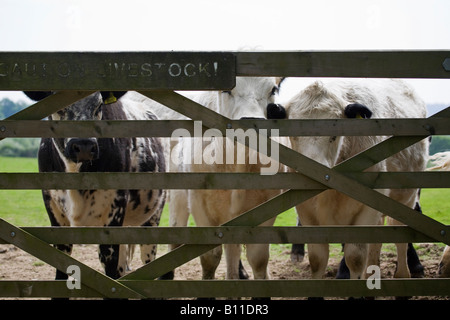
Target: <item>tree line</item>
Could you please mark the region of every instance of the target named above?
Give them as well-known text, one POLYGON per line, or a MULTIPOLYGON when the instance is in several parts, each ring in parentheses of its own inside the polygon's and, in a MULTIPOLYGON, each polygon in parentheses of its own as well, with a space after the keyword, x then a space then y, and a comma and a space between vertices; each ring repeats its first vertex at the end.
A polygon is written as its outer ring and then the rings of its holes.
MULTIPOLYGON (((0 156, 17 157, 36 157, 38 151, 40 140, 39 138, 8 138, 0 141, 0 156)), ((0 121, 20 111, 28 106, 28 104, 22 101, 14 102, 7 98, 0 100, 0 121)), ((450 136, 433 136, 430 148, 430 155, 437 153, 437 152, 450 151, 450 136)), ((445 106, 435 105, 429 105, 428 108, 432 113, 435 110, 441 109, 445 106)))
MULTIPOLYGON (((0 156, 17 157, 36 157, 39 146, 40 138, 8 138, 0 141, 0 156)), ((14 102, 7 98, 3 98, 0 102, 0 120, 6 119, 12 115, 28 107, 28 104, 22 101, 14 102)))

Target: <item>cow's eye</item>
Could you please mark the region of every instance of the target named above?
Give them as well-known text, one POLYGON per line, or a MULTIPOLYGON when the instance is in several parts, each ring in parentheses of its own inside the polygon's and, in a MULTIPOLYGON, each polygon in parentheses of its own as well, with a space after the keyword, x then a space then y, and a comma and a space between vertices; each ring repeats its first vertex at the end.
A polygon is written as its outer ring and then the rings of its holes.
POLYGON ((278 86, 274 86, 272 89, 270 94, 269 97, 273 96, 279 93, 279 88, 278 86))
POLYGON ((94 114, 94 118, 101 118, 102 114, 102 109, 100 105, 99 107, 95 109, 94 114))

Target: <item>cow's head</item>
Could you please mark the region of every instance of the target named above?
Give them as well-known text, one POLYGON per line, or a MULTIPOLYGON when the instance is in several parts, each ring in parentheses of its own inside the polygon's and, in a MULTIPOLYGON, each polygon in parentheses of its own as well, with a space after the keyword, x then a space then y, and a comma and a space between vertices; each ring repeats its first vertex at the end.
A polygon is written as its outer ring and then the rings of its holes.
MULTIPOLYGON (((264 77, 236 77, 236 87, 229 91, 223 91, 219 93, 219 112, 230 119, 252 119, 256 118, 267 119, 271 114, 268 109, 269 105, 274 104, 275 98, 279 91, 280 85, 284 78, 264 77)), ((280 118, 280 114, 276 115, 280 118)))
MULTIPOLYGON (((348 118, 367 119, 372 117, 372 111, 367 106, 360 103, 349 103, 349 101, 335 91, 329 90, 320 82, 315 82, 290 100, 286 107, 289 119, 331 119, 348 118)), ((291 138, 292 147, 297 151, 329 167, 335 166, 343 149, 352 147, 343 145, 343 136, 298 136, 291 138)))
MULTIPOLYGON (((49 116, 49 120, 69 120, 73 121, 94 120, 98 120, 102 119, 102 106, 106 103, 111 103, 127 92, 97 92, 64 108, 49 116)), ((99 158, 99 150, 96 138, 58 138, 53 140, 55 146, 59 151, 61 155, 71 162, 80 163, 84 161, 91 161, 99 158)), ((39 101, 53 94, 53 92, 44 92, 27 91, 23 92, 32 100, 39 101)))

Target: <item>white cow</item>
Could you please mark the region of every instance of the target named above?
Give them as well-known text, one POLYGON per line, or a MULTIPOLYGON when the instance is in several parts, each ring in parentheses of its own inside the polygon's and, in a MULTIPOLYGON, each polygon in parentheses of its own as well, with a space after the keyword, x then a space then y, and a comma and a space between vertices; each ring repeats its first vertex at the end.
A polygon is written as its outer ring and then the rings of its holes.
MULTIPOLYGON (((279 194, 282 190, 190 190, 186 193, 176 191, 170 195, 171 225, 186 226, 188 213, 191 213, 197 226, 215 226, 220 225, 279 194), (183 203, 185 195, 189 203, 188 208, 183 203)), ((273 103, 281 81, 279 78, 238 78, 236 80, 236 86, 232 91, 216 92, 206 92, 197 98, 199 103, 231 119, 254 118, 267 118, 267 105, 273 103)), ((249 158, 256 155, 256 151, 245 148, 245 160, 241 163, 235 163, 227 164, 225 158, 227 154, 234 156, 238 149, 237 144, 226 143, 226 138, 182 139, 183 147, 177 150, 193 150, 197 147, 203 150, 202 164, 194 164, 193 154, 189 154, 187 158, 185 153, 178 170, 188 172, 259 172, 266 167, 269 159, 261 155, 257 156, 257 162, 253 164, 249 162, 249 158)), ((247 244, 246 249, 247 257, 256 279, 268 279, 267 267, 269 256, 269 244, 247 244)), ((227 265, 227 279, 239 279, 239 265, 241 246, 237 244, 226 244, 225 248, 227 265)), ((203 279, 213 279, 218 265, 221 259, 222 247, 220 246, 200 257, 203 271, 203 279)), ((275 218, 262 224, 268 226, 273 225, 275 218)), ((277 172, 280 164, 275 162, 277 172)), ((285 138, 284 143, 288 144, 289 140, 285 138)), ((285 170, 283 165, 281 170, 285 170)))
POLYGON ((433 166, 427 169, 429 171, 433 171, 437 170, 442 171, 450 171, 450 151, 446 151, 448 152, 440 152, 433 154, 435 155, 430 156, 430 161, 433 166))
MULTIPOLYGON (((170 215, 170 226, 187 226, 188 218, 191 212, 197 226, 216 226, 224 223, 233 218, 279 194, 282 190, 170 190, 168 199, 170 215)), ((226 164, 226 155, 232 147, 222 138, 204 138, 195 139, 173 137, 170 142, 170 154, 165 157, 169 160, 168 167, 170 172, 258 172, 262 169, 279 168, 278 162, 272 160, 246 148, 244 163, 226 164), (199 150, 203 151, 202 164, 186 164, 194 161, 194 154, 189 153, 185 150, 199 150), (254 164, 249 164, 249 157, 252 158, 256 153, 258 162, 254 164), (223 164, 218 164, 218 154, 224 155, 223 164)), ((273 104, 283 78, 264 78, 236 77, 236 87, 230 91, 210 91, 191 96, 190 98, 210 109, 231 119, 252 118, 267 118, 267 108, 269 104, 273 104)), ((254 273, 255 278, 264 279, 268 278, 267 267, 269 255, 269 244, 251 244, 246 247, 247 256, 254 273)), ((183 120, 188 118, 135 92, 132 99, 151 105, 150 109, 162 120, 183 120)), ((239 267, 240 253, 240 245, 225 245, 227 264, 227 279, 239 279, 239 272, 246 272, 239 267)), ((222 246, 200 257, 203 270, 203 279, 213 279, 222 254, 222 246)), ((271 106, 269 117, 274 118, 284 118, 284 108, 278 109, 271 106)), ((286 145, 290 145, 289 138, 273 138, 286 145)), ((173 279, 173 271, 163 277, 169 279, 173 279)), ((273 225, 275 219, 268 220, 264 225, 273 225)), ((174 244, 170 246, 171 251, 179 245, 174 244)), ((285 166, 281 166, 280 170, 286 171, 285 166)), ((239 149, 235 147, 234 152, 239 149)))
MULTIPOLYGON (((406 83, 395 80, 361 80, 357 82, 345 81, 338 81, 327 83, 315 82, 293 97, 286 106, 289 119, 328 119, 351 118, 375 118, 426 118, 426 108, 424 103, 406 83)), ((296 207, 302 225, 376 225, 382 223, 382 214, 367 206, 335 190, 328 190, 296 207)), ((319 137, 291 137, 292 148, 330 168, 385 139, 383 136, 318 136, 319 137)), ((423 171, 426 167, 428 151, 428 139, 426 139, 371 167, 368 171, 423 171)), ((363 278, 366 264, 378 264, 380 245, 372 245, 370 249, 367 244, 348 244, 344 248, 344 255, 352 279, 363 278)), ((329 255, 329 244, 308 244, 309 259, 313 278, 322 278, 326 268, 329 255)), ((378 191, 414 209, 418 189, 386 189, 378 191)), ((407 244, 397 244, 398 265, 395 277, 410 277, 406 260, 407 244)), ((398 224, 390 219, 389 223, 398 224)))
MULTIPOLYGON (((434 170, 443 171, 450 171, 450 152, 439 152, 430 157, 431 163, 434 165, 426 170, 430 171, 436 171, 434 170)), ((440 277, 446 278, 450 277, 450 246, 447 245, 444 250, 443 254, 439 263, 439 273, 440 277)))

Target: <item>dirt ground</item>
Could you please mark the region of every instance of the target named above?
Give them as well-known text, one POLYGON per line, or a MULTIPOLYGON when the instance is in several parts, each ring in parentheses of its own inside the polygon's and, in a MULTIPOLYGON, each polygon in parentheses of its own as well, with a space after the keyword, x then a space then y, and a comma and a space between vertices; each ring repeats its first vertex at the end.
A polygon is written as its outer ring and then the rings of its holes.
MULTIPOLYGON (((0 280, 53 280, 55 272, 54 268, 12 245, 0 244, 0 280)), ((271 279, 310 279, 310 272, 307 254, 302 262, 292 262, 290 256, 290 245, 282 245, 276 250, 271 250, 269 269, 271 279)), ((438 278, 438 264, 444 248, 430 243, 416 244, 416 249, 425 268, 425 278, 438 278)), ((74 245, 73 257, 96 269, 101 271, 96 245, 74 245)), ((201 267, 197 258, 176 269, 175 279, 190 280, 201 280, 201 267)), ((381 260, 382 278, 392 278, 396 267, 395 261, 396 257, 395 251, 389 250, 383 250, 381 260)), ((341 256, 339 247, 333 248, 325 278, 335 278, 341 256)), ((225 279, 225 263, 223 258, 216 274, 217 279, 225 279)), ((135 269, 141 267, 138 248, 131 263, 131 268, 135 269)), ((433 296, 425 297, 411 297, 411 299, 430 300, 450 300, 450 297, 433 296)), ((167 252, 167 245, 159 245, 158 250, 158 256, 167 252)), ((244 258, 244 266, 252 279, 251 269, 244 258)), ((385 297, 380 299, 393 299, 393 297, 385 297)))

